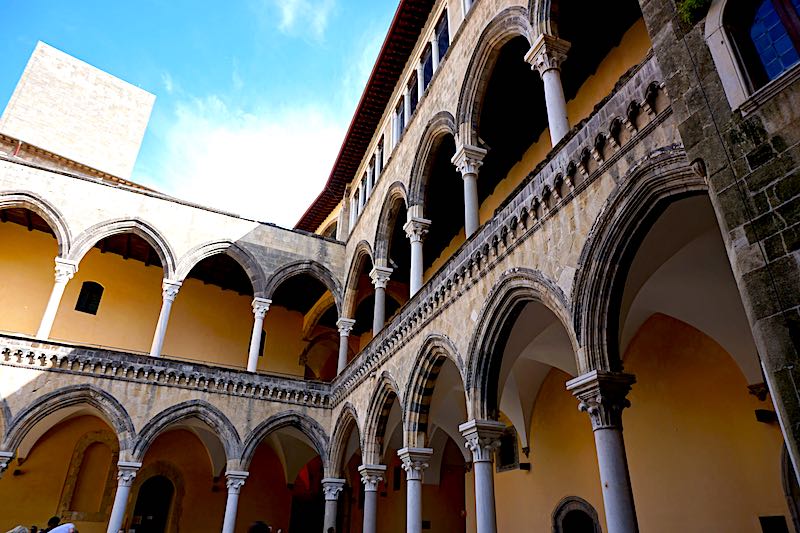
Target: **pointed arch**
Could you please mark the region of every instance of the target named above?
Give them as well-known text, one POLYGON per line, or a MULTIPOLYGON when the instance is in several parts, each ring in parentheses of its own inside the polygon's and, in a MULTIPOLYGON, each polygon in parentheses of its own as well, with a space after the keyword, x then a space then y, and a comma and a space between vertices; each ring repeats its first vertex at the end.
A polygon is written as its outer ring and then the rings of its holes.
POLYGON ((623 280, 641 242, 654 222, 669 204, 680 199, 699 194, 706 194, 708 189, 704 179, 692 170, 682 148, 672 148, 653 152, 635 166, 620 180, 593 224, 581 253, 574 279, 571 307, 576 336, 583 348, 583 360, 578 363, 581 373, 597 369, 618 371, 622 368, 617 335, 618 314, 615 310, 621 298, 619 283, 623 280))
POLYGON ((526 38, 530 45, 533 41, 533 32, 530 24, 528 10, 520 6, 514 6, 501 11, 491 20, 481 34, 467 69, 460 93, 456 116, 461 144, 478 146, 482 145, 478 138, 478 124, 485 94, 491 77, 490 75, 503 46, 512 39, 520 36, 526 38))
POLYGON ((87 252, 101 240, 107 237, 122 233, 132 233, 142 238, 150 244, 158 255, 162 265, 165 279, 174 279, 176 262, 175 255, 166 238, 151 224, 138 218, 118 219, 101 222, 88 228, 76 237, 68 258, 79 263, 87 252))
POLYGON ((197 419, 203 422, 219 439, 224 449, 227 462, 234 461, 238 458, 241 445, 240 437, 235 427, 230 421, 218 408, 203 400, 190 400, 172 406, 165 409, 150 419, 142 429, 133 448, 132 453, 134 460, 141 462, 149 448, 158 436, 171 426, 190 419, 197 419))
POLYGON ((472 399, 468 405, 468 414, 471 418, 490 419, 496 418, 499 410, 498 379, 504 350, 502 343, 508 331, 513 325, 523 306, 529 302, 539 302, 553 313, 565 329, 576 354, 580 352, 576 337, 572 330, 572 319, 569 309, 568 299, 558 285, 538 271, 524 268, 515 268, 502 273, 499 277, 500 281, 490 292, 484 304, 470 343, 468 354, 468 367, 466 383, 467 394, 472 399))
POLYGON ((346 402, 343 406, 339 414, 332 433, 331 442, 329 453, 329 465, 330 471, 325 474, 329 477, 341 477, 344 467, 345 454, 347 445, 354 430, 358 433, 359 443, 359 447, 363 447, 363 435, 359 426, 358 415, 355 408, 350 402, 346 402))
POLYGON ((362 438, 362 457, 364 464, 381 464, 382 459, 385 452, 385 434, 389 416, 395 401, 397 401, 401 414, 401 424, 404 428, 405 411, 396 381, 389 372, 384 371, 381 375, 373 394, 367 411, 362 438))
POLYGON ((350 263, 350 267, 345 284, 345 290, 342 311, 340 317, 352 318, 355 314, 356 308, 356 300, 359 274, 367 258, 373 265, 375 264, 373 252, 370 245, 367 241, 363 240, 357 244, 352 256, 350 263))
POLYGON ((24 457, 41 435, 71 414, 77 412, 84 406, 96 411, 115 432, 119 442, 120 453, 123 457, 131 448, 136 434, 132 420, 123 405, 111 394, 93 385, 83 384, 63 387, 43 395, 32 402, 9 421, 0 450, 17 451, 24 457))
MULTIPOLYGON (((413 206, 424 206, 427 193, 427 188, 431 170, 432 157, 443 137, 449 134, 455 138, 457 137, 457 130, 454 117, 448 111, 443 111, 434 115, 427 124, 419 143, 415 155, 410 178, 408 205, 413 206)), ((423 211, 420 216, 427 216, 423 211)))
POLYGON ((58 243, 59 257, 68 257, 72 243, 72 238, 70 230, 66 220, 59 210, 40 196, 32 192, 26 191, 8 191, 0 194, 0 209, 25 208, 35 213, 44 219, 53 231, 58 243))
POLYGON ((299 260, 284 265, 276 269, 267 279, 263 297, 271 299, 275 291, 283 282, 296 275, 307 274, 320 281, 333 296, 340 317, 341 315, 341 286, 339 282, 329 269, 318 262, 313 260, 299 260))
POLYGON ((241 469, 247 470, 260 443, 272 433, 286 427, 292 427, 298 430, 309 439, 312 446, 322 460, 324 472, 329 470, 328 447, 329 439, 324 429, 316 420, 304 414, 294 411, 285 411, 274 415, 265 420, 252 430, 243 443, 242 450, 239 460, 241 469))
POLYGON ((558 0, 554 4, 553 0, 529 0, 528 5, 528 10, 530 14, 532 30, 536 36, 543 34, 558 36, 558 22, 557 18, 558 12, 558 0))
POLYGON ((250 251, 244 246, 229 240, 219 240, 198 245, 186 253, 177 263, 175 275, 176 281, 183 282, 194 267, 203 260, 218 254, 228 255, 240 265, 250 279, 255 297, 263 297, 265 289, 265 276, 261 266, 250 251))
POLYGON ((401 182, 394 182, 388 187, 380 213, 377 226, 375 238, 375 261, 380 264, 384 264, 388 260, 392 235, 395 226, 397 222, 398 217, 403 209, 408 210, 407 194, 405 187, 401 182))

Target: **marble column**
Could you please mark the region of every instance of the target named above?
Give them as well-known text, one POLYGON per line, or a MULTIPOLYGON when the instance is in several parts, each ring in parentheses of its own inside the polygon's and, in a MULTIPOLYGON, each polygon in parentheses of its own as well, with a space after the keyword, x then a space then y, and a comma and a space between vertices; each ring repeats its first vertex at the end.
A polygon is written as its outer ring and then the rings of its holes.
POLYGON ((325 501, 323 533, 327 533, 328 529, 332 527, 336 530, 338 496, 345 484, 346 480, 337 478, 322 478, 322 485, 325 501))
POLYGON ((406 529, 407 533, 421 533, 422 529, 422 483, 424 470, 428 468, 430 459, 433 454, 433 449, 429 448, 410 448, 406 447, 396 451, 402 462, 402 466, 406 473, 407 510, 406 517, 406 529))
POLYGON ((228 490, 224 517, 222 529, 222 533, 234 533, 236 522, 239 494, 249 473, 245 471, 228 471, 226 474, 226 484, 228 490))
POLYGON ((418 100, 421 100, 423 95, 426 88, 424 84, 424 65, 420 62, 417 66, 417 74, 418 100))
POLYGON ((440 60, 438 43, 438 39, 435 30, 431 42, 432 65, 435 73, 438 69, 440 60))
POLYGON ((376 533, 377 517, 377 492, 379 484, 384 478, 384 474, 386 470, 386 465, 362 465, 357 469, 360 473, 364 487, 363 526, 362 533, 376 533))
POLYGON ((271 303, 271 300, 259 297, 255 297, 252 303, 254 318, 254 323, 250 342, 247 366, 247 372, 256 372, 258 364, 258 358, 261 345, 261 337, 263 329, 263 324, 265 316, 271 303))
POLYGON ((60 258, 55 258, 55 281, 43 316, 38 330, 36 336, 39 340, 48 340, 56 315, 68 281, 73 278, 78 269, 78 262, 60 258))
POLYGON ((556 145, 569 131, 569 125, 565 98, 560 76, 560 65, 567 58, 567 53, 570 48, 570 43, 566 41, 550 35, 542 34, 536 40, 524 58, 540 75, 544 84, 545 101, 552 146, 556 145))
POLYGON ((410 298, 423 286, 423 241, 429 230, 431 221, 427 219, 415 217, 410 217, 403 227, 410 241, 411 249, 410 284, 410 298))
POLYGON ((373 326, 373 336, 376 336, 381 330, 385 322, 385 291, 390 277, 392 273, 393 269, 386 267, 375 266, 370 273, 370 277, 375 288, 374 301, 373 326))
POLYGON ((129 492, 138 471, 141 466, 140 462, 134 462, 118 461, 118 483, 107 529, 107 533, 117 533, 121 530, 124 520, 129 492))
POLYGON ((479 169, 487 152, 486 150, 475 146, 461 145, 457 150, 451 161, 462 175, 464 188, 465 232, 467 239, 479 228, 479 208, 477 182, 479 169))
POLYGON ((594 434, 608 533, 634 533, 639 532, 622 431, 622 411, 631 404, 626 396, 635 380, 633 375, 621 373, 600 371, 593 371, 567 381, 567 389, 573 393, 579 401, 579 410, 587 413, 590 417, 594 434))
POLYGON ((14 452, 4 451, 0 451, 0 479, 2 479, 4 473, 13 459, 15 454, 14 452))
POLYGON ((355 319, 341 318, 336 322, 340 336, 337 366, 337 375, 341 373, 347 365, 349 336, 355 323, 355 319))
POLYGON ((151 347, 150 356, 155 357, 160 357, 162 350, 172 305, 177 295, 182 284, 181 282, 164 279, 162 283, 162 305, 156 329, 151 347))
POLYGON ((471 420, 459 426, 459 430, 466 440, 466 447, 472 452, 475 484, 475 496, 477 533, 497 533, 493 477, 494 470, 493 461, 494 450, 500 445, 500 438, 505 430, 505 425, 499 422, 490 420, 471 420))

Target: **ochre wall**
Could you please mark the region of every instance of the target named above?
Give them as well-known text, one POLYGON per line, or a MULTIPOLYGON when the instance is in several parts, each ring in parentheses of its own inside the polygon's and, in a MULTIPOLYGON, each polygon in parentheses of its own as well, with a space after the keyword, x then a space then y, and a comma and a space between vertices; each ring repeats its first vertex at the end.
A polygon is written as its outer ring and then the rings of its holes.
POLYGON ((244 533, 251 524, 259 520, 273 526, 274 530, 281 526, 286 532, 290 519, 292 496, 287 487, 284 471, 277 455, 268 444, 262 443, 257 450, 249 468, 250 475, 241 491, 237 515, 236 532, 244 533))

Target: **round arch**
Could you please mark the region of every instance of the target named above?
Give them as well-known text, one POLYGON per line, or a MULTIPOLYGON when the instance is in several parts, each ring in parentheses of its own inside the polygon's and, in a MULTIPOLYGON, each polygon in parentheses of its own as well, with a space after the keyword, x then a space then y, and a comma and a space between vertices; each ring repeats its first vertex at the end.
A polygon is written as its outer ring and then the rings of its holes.
POLYGON ((352 256, 350 263, 350 270, 347 275, 342 310, 339 316, 351 318, 355 315, 358 280, 359 274, 365 262, 368 258, 373 265, 375 264, 373 252, 371 246, 366 240, 362 240, 357 244, 352 256))
POLYGON ((553 313, 565 329, 575 353, 579 354, 579 346, 575 335, 571 328, 572 322, 567 298, 555 282, 545 276, 539 271, 521 268, 514 268, 499 275, 501 280, 490 292, 482 308, 468 352, 468 365, 466 384, 467 395, 472 398, 468 406, 469 414, 472 418, 493 419, 497 417, 499 397, 497 380, 503 353, 501 343, 505 334, 513 324, 519 313, 521 304, 529 302, 537 302, 543 305, 553 313))
POLYGON ((383 264, 388 260, 390 249, 390 242, 395 224, 402 209, 408 209, 407 193, 404 185, 400 182, 394 182, 388 187, 380 213, 374 240, 375 243, 374 256, 376 262, 383 264))
POLYGON ((251 462, 260 443, 270 434, 283 428, 292 427, 298 430, 309 439, 312 446, 322 460, 324 472, 329 470, 328 449, 329 438, 324 430, 316 420, 299 412, 291 411, 285 411, 274 415, 265 420, 252 430, 243 443, 241 454, 239 458, 240 468, 244 470, 248 469, 251 462))
MULTIPOLYGON (((428 181, 431 169, 431 158, 439 143, 444 136, 449 134, 456 138, 457 132, 455 120, 449 112, 443 111, 434 115, 427 124, 417 148, 411 172, 408 199, 409 206, 424 206, 426 197, 428 181)), ((425 216, 424 211, 420 216, 425 216)))
POLYGON ((593 506, 587 501, 582 498, 575 496, 569 496, 562 499, 556 506, 552 515, 552 529, 553 533, 566 533, 564 526, 564 520, 569 513, 577 511, 586 515, 592 522, 594 533, 602 533, 597 513, 593 506))
POLYGON ((169 407, 154 416, 142 429, 135 443, 132 453, 134 460, 141 462, 149 448, 158 436, 171 426, 189 419, 198 419, 210 428, 219 439, 225 452, 227 462, 238 459, 241 443, 240 438, 236 429, 227 417, 217 408, 206 401, 198 400, 190 400, 169 407))
POLYGON ((705 180, 691 169, 682 150, 676 148, 652 154, 630 170, 613 191, 594 223, 581 253, 574 279, 571 307, 575 334, 583 350, 579 368, 581 373, 597 369, 617 371, 623 369, 617 338, 617 314, 614 309, 622 295, 618 290, 619 280, 625 278, 629 266, 641 242, 654 222, 669 204, 676 200, 708 192, 705 180))
POLYGON ((530 15, 533 34, 537 36, 542 34, 558 36, 558 0, 554 4, 553 0, 529 0, 528 5, 528 10, 530 15))
POLYGON ((72 238, 70 230, 65 218, 54 206, 44 199, 34 193, 27 191, 10 191, 0 194, 0 209, 23 208, 27 209, 35 213, 44 219, 53 231, 58 243, 59 257, 67 257, 70 253, 72 242, 72 238))
POLYGON ((405 412, 404 406, 396 380, 385 370, 381 375, 373 394, 367 411, 362 438, 362 457, 364 464, 380 464, 384 453, 386 427, 390 413, 395 401, 397 401, 401 414, 401 425, 404 426, 405 412))
POLYGON ((228 240, 222 240, 202 244, 193 248, 182 257, 177 263, 175 275, 177 281, 183 282, 194 267, 203 260, 216 254, 226 254, 236 261, 246 273, 251 282, 255 297, 263 297, 265 289, 265 276, 261 266, 249 250, 245 247, 228 240))
POLYGON ((5 435, 0 449, 15 452, 21 451, 24 457, 41 435, 61 421, 67 416, 83 407, 88 407, 97 412, 115 432, 119 443, 120 454, 124 457, 131 448, 136 434, 133 423, 127 411, 121 403, 108 392, 89 384, 82 384, 59 388, 36 399, 8 421, 5 435))
POLYGON ((77 236, 67 258, 79 263, 89 250, 104 238, 122 233, 134 233, 149 243, 157 253, 162 264, 165 279, 174 279, 176 262, 174 253, 165 237, 149 223, 137 218, 131 219, 119 219, 106 221, 96 224, 85 230, 77 236))
POLYGON ((341 287, 339 282, 327 268, 321 264, 313 260, 302 260, 289 263, 275 270, 267 280, 264 290, 264 298, 271 299, 275 291, 283 282, 296 275, 307 274, 321 282, 334 297, 334 301, 337 309, 337 313, 341 316, 341 287))
POLYGON ((478 136, 478 125, 484 97, 490 80, 486 73, 491 71, 503 46, 512 39, 520 36, 526 38, 530 45, 533 41, 533 32, 530 24, 528 11, 524 7, 514 6, 501 11, 491 20, 483 31, 469 63, 459 97, 456 117, 460 135, 460 141, 465 145, 481 146, 478 136))
POLYGON ((358 432, 359 442, 360 447, 363 446, 363 436, 358 421, 358 415, 356 409, 350 402, 346 402, 342 408, 339 414, 332 433, 328 464, 330 469, 327 473, 328 477, 341 477, 343 469, 344 454, 353 429, 358 432))

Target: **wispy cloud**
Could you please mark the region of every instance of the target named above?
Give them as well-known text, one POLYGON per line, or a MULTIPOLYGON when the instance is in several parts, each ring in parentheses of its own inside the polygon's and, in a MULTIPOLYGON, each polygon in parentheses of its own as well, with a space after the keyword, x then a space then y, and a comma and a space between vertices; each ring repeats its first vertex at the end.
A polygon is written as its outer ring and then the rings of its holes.
POLYGON ((165 90, 168 94, 172 94, 175 88, 175 84, 171 75, 169 72, 163 72, 161 75, 161 80, 165 90))
POLYGON ((264 19, 274 20, 273 12, 278 11, 278 29, 283 33, 295 36, 307 37, 317 40, 323 40, 331 16, 336 4, 336 0, 260 0, 256 7, 261 11, 265 9, 271 13, 264 19))
POLYGON ((377 28, 372 28, 363 33, 356 44, 357 55, 349 56, 342 81, 341 93, 343 104, 355 107, 365 87, 383 42, 385 29, 377 28))

